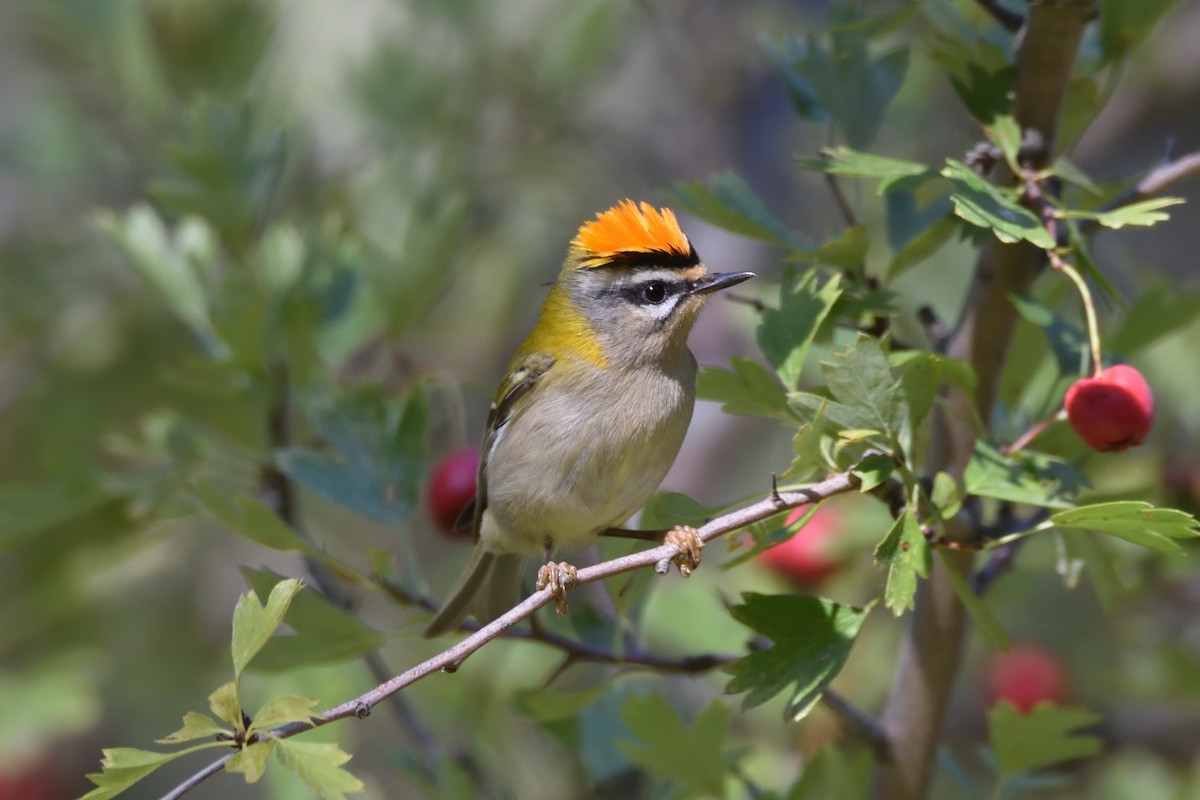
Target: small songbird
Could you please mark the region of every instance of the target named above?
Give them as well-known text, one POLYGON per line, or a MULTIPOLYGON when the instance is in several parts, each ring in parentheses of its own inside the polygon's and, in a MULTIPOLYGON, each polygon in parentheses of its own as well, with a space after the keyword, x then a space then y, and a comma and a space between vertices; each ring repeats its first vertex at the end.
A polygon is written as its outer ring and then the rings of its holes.
MULTIPOLYGON (((471 613, 485 623, 507 611, 517 600, 524 556, 589 545, 601 534, 622 524, 650 498, 676 458, 693 414, 697 364, 687 345, 688 334, 710 294, 754 277, 751 272, 709 273, 671 211, 626 200, 581 226, 537 323, 512 360, 492 404, 484 438, 471 519, 478 543, 453 593, 425 631, 431 637, 454 629, 471 613)), ((548 563, 539 573, 538 584, 562 592, 573 577, 573 567, 548 563)), ((699 541, 691 528, 677 528, 668 535, 698 561, 699 541)))

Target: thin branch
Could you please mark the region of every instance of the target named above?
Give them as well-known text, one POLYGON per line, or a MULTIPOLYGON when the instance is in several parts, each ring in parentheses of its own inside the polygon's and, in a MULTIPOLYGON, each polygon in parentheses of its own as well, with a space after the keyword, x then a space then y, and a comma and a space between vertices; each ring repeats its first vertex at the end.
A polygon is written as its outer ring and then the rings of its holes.
MULTIPOLYGON (((290 478, 272 462, 268 461, 260 469, 260 492, 265 503, 275 511, 283 522, 303 539, 312 541, 300 520, 295 488, 290 478)), ((271 371, 272 395, 267 422, 268 436, 272 451, 279 451, 291 445, 291 391, 290 378, 286 365, 278 362, 271 371)), ((396 721, 413 747, 423 754, 424 758, 419 759, 419 766, 430 778, 435 777, 430 764, 434 763, 434 739, 416 713, 403 698, 397 697, 391 705, 396 721)), ((326 566, 312 556, 304 556, 305 564, 318 590, 334 605, 348 610, 352 605, 351 598, 326 566)), ((377 650, 364 655, 363 661, 376 682, 383 682, 393 673, 377 650)))
POLYGON ((219 772, 223 769, 226 763, 235 753, 232 752, 218 759, 196 773, 161 797, 160 800, 176 800, 201 783, 219 772))
POLYGON ((884 763, 892 761, 892 747, 886 732, 878 721, 850 702, 840 694, 830 689, 826 689, 822 696, 823 703, 839 720, 846 729, 863 740, 870 748, 879 762, 884 763))
POLYGON ((1002 6, 998 0, 977 0, 978 4, 1004 28, 1010 32, 1015 33, 1020 30, 1026 20, 1023 16, 1002 6))
MULTIPOLYGON (((365 718, 375 706, 416 682, 439 671, 456 671, 468 657, 490 641, 505 635, 517 624, 557 598, 549 588, 535 592, 494 621, 483 626, 451 647, 368 691, 312 717, 308 723, 298 722, 280 726, 264 734, 274 738, 288 738, 348 717, 365 718)), ((783 492, 721 516, 696 529, 700 540, 705 543, 767 518, 785 509, 819 501, 833 495, 857 490, 862 481, 849 470, 805 489, 783 492)), ((573 586, 585 585, 638 569, 652 567, 662 561, 672 561, 683 553, 677 544, 668 543, 578 570, 573 586)), ((220 770, 228 756, 198 772, 161 800, 175 800, 188 790, 220 770)))
POLYGON ((833 173, 825 173, 826 182, 847 225, 851 227, 855 227, 859 224, 857 218, 842 190, 839 182, 833 173))

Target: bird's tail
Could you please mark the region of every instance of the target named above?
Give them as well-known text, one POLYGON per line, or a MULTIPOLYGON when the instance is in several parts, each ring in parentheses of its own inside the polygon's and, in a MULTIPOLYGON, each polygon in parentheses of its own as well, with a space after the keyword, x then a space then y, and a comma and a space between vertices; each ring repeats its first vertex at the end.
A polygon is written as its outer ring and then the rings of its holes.
POLYGON ((466 567, 446 602, 424 631, 425 637, 434 637, 454 630, 467 617, 473 614, 482 623, 490 622, 509 610, 517 602, 522 574, 523 557, 519 555, 489 553, 477 544, 466 567))

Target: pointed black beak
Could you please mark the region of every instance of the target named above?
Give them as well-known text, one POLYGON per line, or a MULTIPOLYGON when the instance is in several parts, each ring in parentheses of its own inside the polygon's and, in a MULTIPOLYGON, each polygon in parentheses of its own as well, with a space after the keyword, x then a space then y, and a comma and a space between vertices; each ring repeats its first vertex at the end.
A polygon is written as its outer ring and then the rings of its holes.
POLYGON ((691 294, 711 294, 722 289, 727 289, 754 277, 754 272, 713 272, 712 275, 707 275, 692 284, 691 294))
POLYGON ((735 285, 754 277, 756 273, 748 272, 734 272, 732 273, 714 273, 705 276, 694 283, 691 294, 706 294, 718 291, 735 285))

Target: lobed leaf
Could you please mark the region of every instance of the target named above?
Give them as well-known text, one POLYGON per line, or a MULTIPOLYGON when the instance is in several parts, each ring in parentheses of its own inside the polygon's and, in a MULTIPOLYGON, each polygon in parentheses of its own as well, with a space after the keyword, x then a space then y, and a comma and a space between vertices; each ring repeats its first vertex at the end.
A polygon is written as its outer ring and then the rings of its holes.
POLYGON ((918 577, 927 578, 932 565, 932 551, 914 515, 907 511, 896 520, 886 536, 876 548, 874 556, 877 566, 889 570, 884 594, 885 604, 897 617, 907 610, 913 608, 918 577))
POLYGON ((1047 703, 1039 704, 1027 714, 1023 714, 1007 702, 999 702, 988 713, 989 736, 1002 775, 1008 777, 1071 760, 1094 755, 1100 752, 1102 743, 1098 737, 1078 734, 1079 729, 1096 726, 1103 718, 1081 707, 1062 707, 1047 703))
POLYGON ((787 398, 784 389, 777 378, 756 362, 740 356, 734 356, 731 360, 732 370, 709 367, 702 370, 697 378, 697 398, 719 402, 726 413, 753 416, 758 416, 776 419, 786 414, 787 398))
POLYGON ((797 388, 807 353, 821 326, 841 293, 840 276, 836 274, 819 287, 816 270, 809 270, 792 288, 785 282, 781 287, 779 308, 764 310, 758 332, 758 344, 767 360, 775 369, 785 388, 790 391, 797 388))
POLYGON ((295 739, 278 740, 276 751, 280 763, 286 768, 296 773, 312 791, 324 800, 344 800, 347 793, 362 792, 365 788, 363 782, 341 767, 352 757, 334 743, 304 741, 295 739))
POLYGON ((1043 224, 1034 214, 974 172, 969 166, 949 158, 941 174, 952 181, 958 190, 951 195, 956 215, 973 225, 990 230, 1002 242, 1011 243, 1023 240, 1043 249, 1054 249, 1055 243, 1043 224))
POLYGON ((1075 528, 1105 533, 1145 547, 1173 554, 1181 553, 1182 549, 1174 540, 1200 537, 1200 527, 1192 515, 1175 509, 1155 507, 1145 501, 1116 501, 1079 507, 1053 514, 1041 527, 1075 528))
POLYGON ((718 700, 714 700, 690 725, 684 723, 666 698, 658 694, 631 696, 620 709, 620 716, 630 731, 638 737, 638 742, 618 741, 618 747, 631 761, 647 770, 664 776, 692 793, 704 796, 723 796, 725 779, 731 760, 726 744, 732 715, 730 709, 718 700))
POLYGON ((809 249, 807 243, 791 233, 781 221, 773 215, 744 179, 733 171, 712 175, 707 186, 699 181, 677 183, 667 194, 671 201, 693 214, 720 227, 742 235, 801 250, 809 249))
POLYGON ((231 649, 236 680, 250 661, 268 641, 282 622, 292 600, 303 586, 302 580, 288 579, 278 582, 271 591, 265 606, 260 603, 256 593, 252 590, 240 597, 234 611, 231 649))
POLYGON ((232 734, 231 730, 224 728, 208 715, 193 711, 188 711, 183 718, 183 726, 178 730, 164 738, 154 740, 160 744, 177 744, 204 738, 211 739, 219 734, 232 734))
POLYGON ((733 676, 726 687, 726 693, 747 693, 742 706, 747 709, 759 705, 792 685, 785 713, 789 719, 800 719, 812 709, 828 684, 841 669, 871 607, 857 608, 821 598, 793 595, 768 595, 745 592, 742 604, 729 609, 732 617, 773 641, 772 648, 751 652, 724 669, 733 676))

